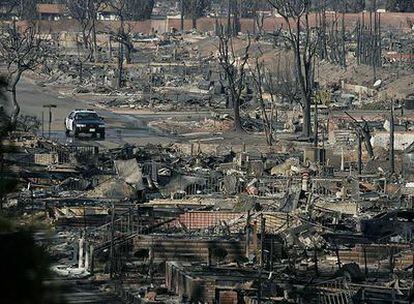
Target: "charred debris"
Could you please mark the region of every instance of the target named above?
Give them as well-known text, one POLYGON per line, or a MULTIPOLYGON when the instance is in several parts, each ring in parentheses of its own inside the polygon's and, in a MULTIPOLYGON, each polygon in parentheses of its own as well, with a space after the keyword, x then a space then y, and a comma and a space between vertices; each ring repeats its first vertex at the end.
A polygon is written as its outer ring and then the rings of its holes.
POLYGON ((323 148, 303 143, 287 150, 292 143, 284 142, 285 151, 275 149, 251 150, 244 145, 230 147, 224 151, 204 152, 204 146, 197 144, 142 147, 127 145, 113 150, 84 145, 64 145, 24 132, 14 132, 3 141, 3 161, 18 178, 17 190, 1 199, 4 212, 19 214, 21 222, 38 220, 49 225, 48 250, 54 259, 53 270, 60 276, 73 280, 86 280, 129 303, 411 303, 413 291, 413 184, 406 181, 412 173, 408 162, 412 153, 411 148, 396 149, 395 171, 392 175, 389 167, 380 168, 376 162, 389 156, 374 146, 375 155, 372 159, 360 138, 359 153, 349 153, 351 135, 363 136, 363 127, 345 115, 342 119, 357 129, 356 133, 344 132, 339 118, 332 134, 336 139, 332 145, 327 141, 323 148))

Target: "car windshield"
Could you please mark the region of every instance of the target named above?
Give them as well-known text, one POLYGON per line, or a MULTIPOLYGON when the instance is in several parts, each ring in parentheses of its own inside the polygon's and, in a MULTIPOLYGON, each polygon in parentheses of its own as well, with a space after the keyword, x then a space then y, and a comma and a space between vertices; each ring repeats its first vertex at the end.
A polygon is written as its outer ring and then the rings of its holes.
POLYGON ((76 119, 79 120, 95 120, 99 119, 98 115, 95 113, 77 113, 76 115, 76 119))

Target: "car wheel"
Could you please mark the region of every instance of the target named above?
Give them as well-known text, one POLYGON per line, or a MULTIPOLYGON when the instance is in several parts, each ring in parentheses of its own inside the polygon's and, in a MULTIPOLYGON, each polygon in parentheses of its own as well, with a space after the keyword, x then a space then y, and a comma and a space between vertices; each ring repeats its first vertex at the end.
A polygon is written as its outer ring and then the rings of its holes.
POLYGON ((77 138, 79 137, 79 132, 75 127, 74 133, 74 137, 77 138))

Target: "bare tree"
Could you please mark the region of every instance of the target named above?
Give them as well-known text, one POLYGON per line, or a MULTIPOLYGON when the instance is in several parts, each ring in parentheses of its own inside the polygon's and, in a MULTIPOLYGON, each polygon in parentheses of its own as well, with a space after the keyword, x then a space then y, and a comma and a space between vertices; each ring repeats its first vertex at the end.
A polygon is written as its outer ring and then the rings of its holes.
POLYGON ((183 1, 183 12, 182 12, 185 17, 190 17, 192 20, 192 27, 195 28, 197 27, 197 19, 205 15, 207 11, 211 6, 211 0, 189 0, 187 1, 183 1))
POLYGON ((84 65, 91 60, 92 54, 91 52, 86 53, 81 52, 82 40, 79 36, 80 35, 76 35, 77 56, 78 65, 78 69, 79 83, 80 84, 82 85, 84 80, 84 65))
POLYGON ((92 59, 97 59, 97 49, 96 26, 97 14, 99 10, 103 7, 105 0, 66 0, 66 6, 69 10, 69 14, 80 24, 84 47, 90 51, 91 56, 88 56, 92 59))
POLYGON ((151 19, 152 12, 155 4, 155 0, 128 0, 126 3, 127 7, 128 17, 128 19, 137 21, 138 20, 144 20, 151 19))
POLYGON ((387 0, 386 2, 386 6, 387 10, 395 12, 414 12, 414 1, 412 0, 387 0))
POLYGON ((122 46, 125 50, 124 54, 121 56, 125 55, 125 60, 128 65, 132 62, 132 54, 135 50, 134 45, 132 39, 130 26, 124 23, 123 27, 122 24, 116 33, 115 31, 108 30, 107 32, 113 39, 115 41, 122 45, 122 46))
POLYGON ((118 88, 121 88, 123 85, 123 70, 124 52, 127 65, 128 64, 131 63, 131 54, 134 50, 134 46, 132 42, 132 37, 130 33, 131 32, 129 26, 125 23, 128 18, 128 0, 110 0, 108 3, 110 7, 114 10, 120 24, 117 32, 109 31, 109 34, 119 43, 118 54, 118 88))
POLYGON ((120 24, 117 32, 109 31, 116 41, 120 43, 125 50, 125 55, 126 63, 131 63, 131 55, 134 50, 134 46, 132 42, 131 30, 129 25, 125 22, 127 21, 130 15, 129 10, 130 9, 128 0, 111 0, 109 3, 110 7, 114 10, 120 24))
POLYGON ((4 14, 9 15, 7 14, 13 13, 21 19, 24 20, 32 20, 36 18, 37 16, 37 11, 36 6, 38 2, 37 0, 1 0, 0 3, 0 8, 4 14))
POLYGON ((125 59, 127 64, 131 63, 132 60, 131 55, 135 49, 133 43, 131 34, 132 30, 130 26, 126 21, 131 20, 143 20, 150 19, 155 4, 155 0, 107 0, 107 5, 113 9, 115 13, 120 24, 119 29, 115 32, 110 30, 106 32, 113 37, 115 41, 119 42, 125 50, 125 59))
POLYGON ((381 67, 382 63, 382 42, 381 35, 382 30, 381 21, 381 13, 377 13, 377 1, 373 0, 369 11, 367 14, 369 20, 365 21, 365 13, 362 13, 360 20, 358 20, 356 29, 357 35, 357 48, 356 52, 357 56, 358 64, 366 64, 372 66, 373 74, 373 81, 375 82, 377 79, 377 69, 381 67))
POLYGON ((11 123, 13 126, 16 124, 17 118, 20 112, 20 107, 17 98, 17 86, 24 72, 32 70, 42 63, 47 53, 47 45, 39 36, 36 32, 34 25, 30 25, 24 29, 18 29, 15 22, 11 24, 2 23, 0 30, 0 61, 6 64, 7 70, 6 80, 8 84, 7 91, 11 93, 13 105, 11 115, 11 123))
POLYGON ((237 36, 241 29, 240 19, 241 9, 241 0, 227 0, 227 34, 230 36, 237 36))
POLYGON ((301 102, 301 92, 296 80, 294 68, 291 62, 291 53, 284 52, 281 54, 279 53, 272 64, 265 65, 264 62, 260 62, 257 58, 255 65, 251 70, 254 85, 255 85, 258 101, 260 105, 262 113, 262 118, 265 129, 266 140, 268 145, 272 145, 276 140, 274 131, 272 126, 277 120, 277 102, 286 102, 292 104, 297 104, 301 102), (265 104, 263 96, 265 93, 269 95, 270 99, 270 114, 268 110, 269 106, 265 104))
POLYGON ((295 104, 300 103, 302 99, 301 94, 301 90, 296 80, 294 63, 292 65, 291 53, 285 53, 281 54, 278 54, 275 61, 276 61, 274 65, 268 67, 267 72, 265 75, 266 79, 266 83, 268 87, 269 92, 274 96, 278 96, 282 101, 288 102, 291 104, 295 104))
POLYGON ((301 104, 303 111, 303 116, 304 120, 303 127, 303 135, 309 138, 311 135, 311 108, 312 96, 314 89, 314 59, 316 52, 319 38, 319 34, 314 32, 309 25, 309 14, 311 5, 311 1, 307 0, 268 0, 271 5, 276 9, 280 16, 284 19, 287 29, 283 33, 283 37, 287 45, 293 50, 295 59, 296 73, 298 84, 301 90, 301 104))
POLYGON ((19 4, 20 12, 20 17, 24 20, 32 20, 36 19, 37 15, 37 5, 38 1, 36 0, 18 0, 19 4))
POLYGON ((247 45, 245 46, 243 55, 239 58, 236 57, 233 45, 233 39, 222 33, 219 37, 219 56, 218 54, 219 63, 223 70, 227 81, 227 93, 230 99, 234 112, 234 127, 235 131, 241 131, 242 129, 240 115, 240 102, 245 83, 245 75, 246 77, 245 69, 249 56, 249 51, 251 44, 250 36, 248 39, 247 45))
POLYGON ((250 70, 252 76, 253 82, 255 86, 257 99, 260 105, 262 113, 262 117, 264 128, 265 133, 266 141, 269 146, 272 146, 274 141, 273 136, 273 128, 267 112, 266 105, 264 99, 264 88, 265 72, 266 74, 264 63, 260 61, 256 57, 254 67, 251 67, 250 70))

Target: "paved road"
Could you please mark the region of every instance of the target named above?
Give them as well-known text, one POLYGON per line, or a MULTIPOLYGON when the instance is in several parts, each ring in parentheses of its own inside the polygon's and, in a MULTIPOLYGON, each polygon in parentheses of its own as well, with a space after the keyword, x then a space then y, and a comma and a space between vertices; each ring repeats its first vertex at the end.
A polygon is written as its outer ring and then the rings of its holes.
POLYGON ((61 142, 86 142, 94 145, 103 146, 109 148, 121 145, 127 143, 142 144, 151 143, 155 144, 173 142, 173 138, 155 134, 148 129, 147 124, 148 120, 155 119, 164 115, 156 114, 152 117, 145 115, 117 114, 106 110, 96 110, 100 115, 104 117, 107 125, 107 132, 105 140, 93 140, 86 136, 82 139, 66 138, 64 131, 64 119, 71 110, 79 108, 95 108, 93 105, 86 102, 80 101, 74 97, 64 96, 46 87, 40 87, 27 80, 22 79, 18 88, 18 97, 21 107, 21 114, 31 115, 35 115, 41 120, 43 111, 45 123, 45 136, 48 136, 48 109, 42 107, 43 105, 50 104, 56 104, 57 108, 53 110, 51 129, 51 137, 57 139, 61 142))

